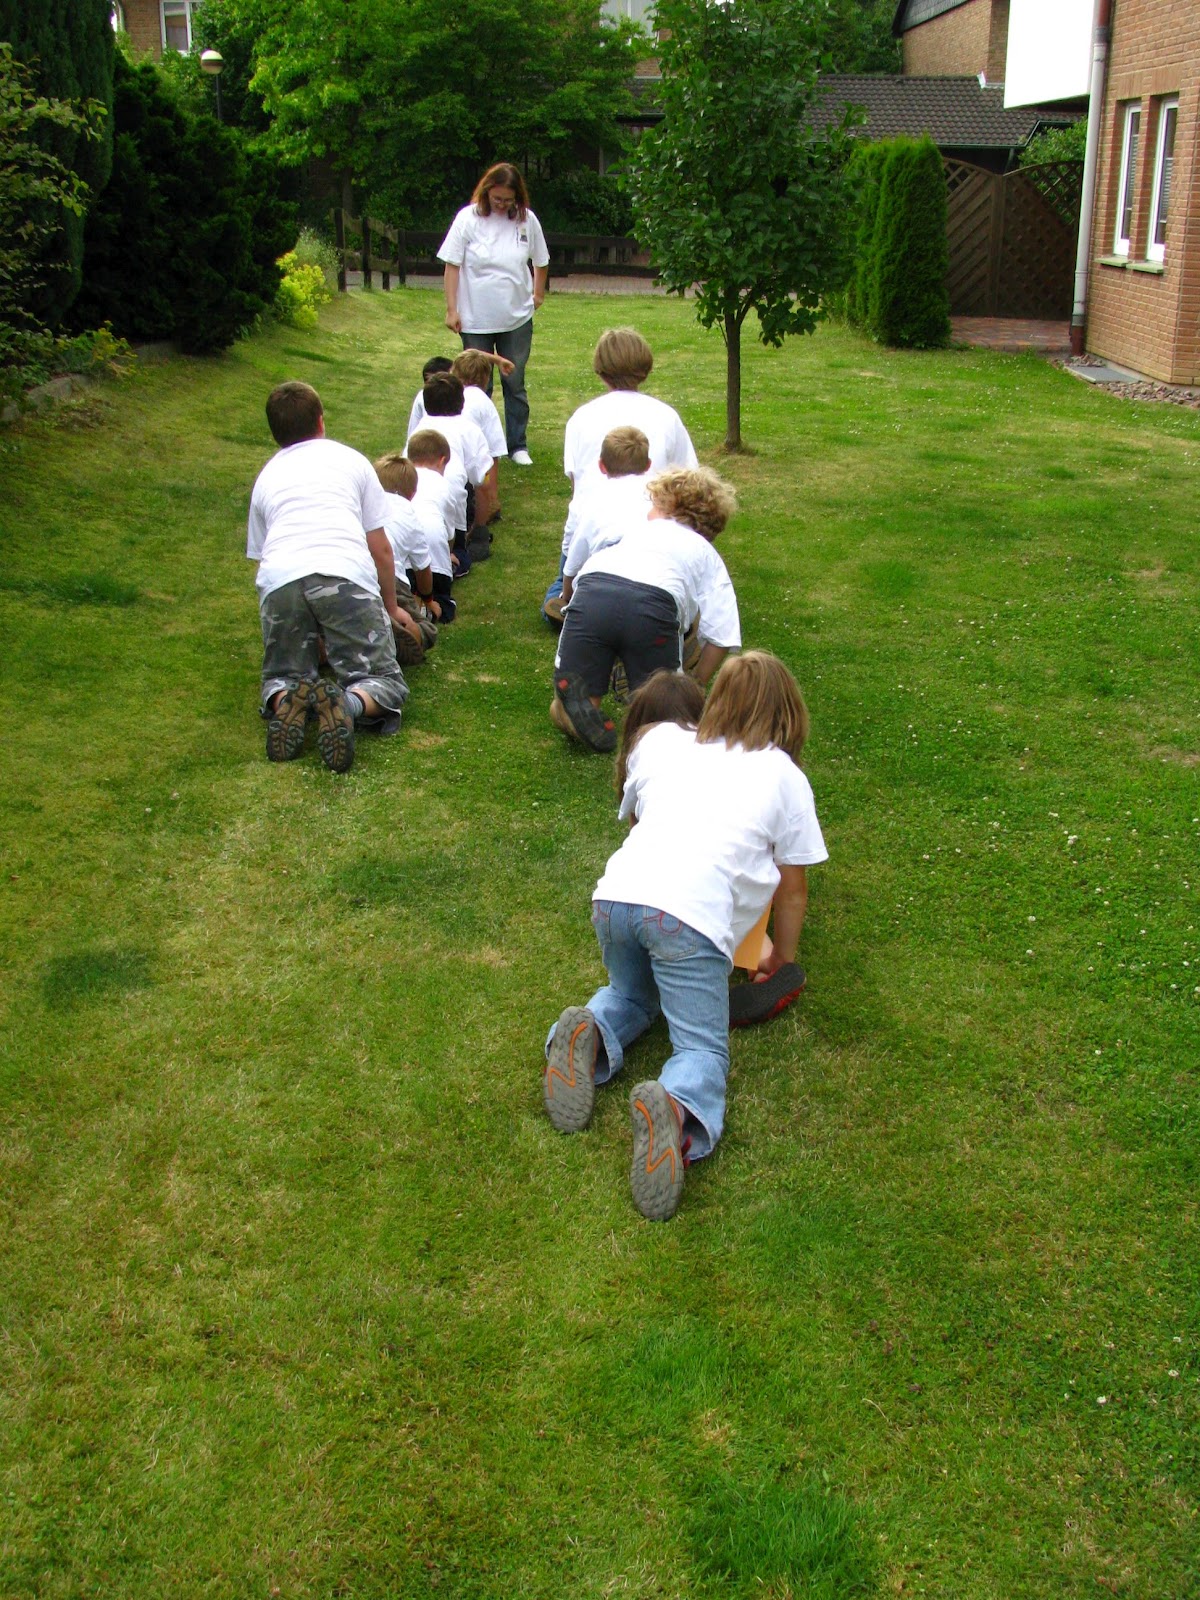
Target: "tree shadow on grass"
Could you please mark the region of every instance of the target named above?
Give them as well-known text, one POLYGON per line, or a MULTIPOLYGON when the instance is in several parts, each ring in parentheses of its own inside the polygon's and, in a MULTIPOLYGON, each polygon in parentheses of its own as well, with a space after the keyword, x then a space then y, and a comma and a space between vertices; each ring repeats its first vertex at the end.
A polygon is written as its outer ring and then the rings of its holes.
POLYGON ((72 1009, 150 987, 153 982, 150 972, 150 954, 143 949, 132 947, 101 948, 91 947, 73 951, 55 958, 48 963, 41 980, 44 1004, 54 1009, 72 1009))

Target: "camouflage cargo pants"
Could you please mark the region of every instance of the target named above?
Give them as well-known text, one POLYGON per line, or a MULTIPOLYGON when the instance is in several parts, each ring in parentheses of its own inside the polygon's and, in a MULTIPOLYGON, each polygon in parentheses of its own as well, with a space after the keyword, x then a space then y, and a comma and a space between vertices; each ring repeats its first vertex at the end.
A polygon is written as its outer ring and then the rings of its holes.
POLYGON ((342 688, 363 688, 385 711, 399 711, 410 693, 397 660, 391 621, 381 599, 346 578, 314 575, 295 580, 271 592, 259 600, 263 639, 262 709, 279 690, 291 688, 303 679, 316 680, 319 664, 318 638, 323 635, 330 667, 342 688))

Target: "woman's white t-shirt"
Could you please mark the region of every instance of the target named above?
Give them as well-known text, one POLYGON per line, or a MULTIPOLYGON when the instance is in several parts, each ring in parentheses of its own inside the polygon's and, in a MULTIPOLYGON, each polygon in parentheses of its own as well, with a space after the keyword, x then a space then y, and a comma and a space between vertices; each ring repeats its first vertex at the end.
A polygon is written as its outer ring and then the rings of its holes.
POLYGON ((533 315, 533 282, 529 267, 546 267, 550 261, 542 226, 531 209, 522 220, 502 215, 480 216, 472 204, 459 210, 437 254, 445 264, 459 267, 458 310, 463 333, 491 334, 509 332, 525 324, 533 315))
POLYGON ((774 747, 752 752, 720 741, 699 745, 693 731, 672 723, 651 726, 638 739, 629 760, 620 816, 636 816, 637 824, 608 863, 594 893, 594 899, 649 906, 675 917, 706 937, 732 961, 735 950, 769 904, 780 881, 779 866, 816 864, 828 858, 808 780, 786 753, 774 747))

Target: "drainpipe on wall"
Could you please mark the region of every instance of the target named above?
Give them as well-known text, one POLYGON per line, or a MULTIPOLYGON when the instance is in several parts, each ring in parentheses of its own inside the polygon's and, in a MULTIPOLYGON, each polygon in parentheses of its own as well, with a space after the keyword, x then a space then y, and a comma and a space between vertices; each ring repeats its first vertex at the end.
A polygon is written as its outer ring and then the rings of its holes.
POLYGON ((1083 355, 1085 348, 1086 320, 1094 201, 1109 41, 1112 0, 1096 0, 1088 114, 1076 263, 1074 300, 1070 331, 1071 350, 1074 355, 1083 355))

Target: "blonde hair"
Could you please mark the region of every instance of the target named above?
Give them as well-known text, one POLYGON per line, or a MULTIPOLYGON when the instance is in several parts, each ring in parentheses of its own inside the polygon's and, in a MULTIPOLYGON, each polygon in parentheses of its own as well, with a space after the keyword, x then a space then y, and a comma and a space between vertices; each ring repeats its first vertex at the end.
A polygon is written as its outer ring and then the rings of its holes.
POLYGON ((800 691, 787 666, 774 655, 760 651, 750 651, 726 659, 715 678, 697 730, 697 743, 724 741, 752 752, 774 746, 786 752, 797 765, 809 732, 809 714, 800 691))
POLYGON ((653 356, 649 343, 632 326, 605 330, 598 341, 593 358, 593 369, 610 389, 630 391, 636 389, 648 378, 653 366, 653 356))
POLYGON ((424 428, 413 434, 408 441, 406 449, 408 458, 415 466, 429 467, 451 456, 451 449, 444 435, 432 428, 424 428))
POLYGON ((703 467, 691 468, 675 467, 656 475, 648 484, 648 493, 654 507, 663 515, 685 524, 710 541, 714 540, 737 509, 736 493, 712 468, 703 467))
POLYGON ((415 492, 417 484, 416 469, 410 459, 400 451, 392 451, 384 454, 373 463, 381 485, 385 490, 411 500, 415 492))
POLYGON ((649 676, 630 697, 622 732, 615 772, 615 784, 618 795, 623 793, 627 775, 628 762, 638 738, 648 727, 668 721, 687 728, 696 728, 704 707, 704 691, 692 677, 681 671, 658 669, 649 676))
POLYGON ((609 477, 645 474, 650 467, 649 444, 647 436, 634 426, 622 426, 609 431, 603 440, 599 458, 609 477))
POLYGON ((453 376, 457 377, 464 386, 472 386, 486 390, 491 376, 493 365, 482 352, 474 349, 468 349, 463 351, 453 362, 450 369, 453 376))

